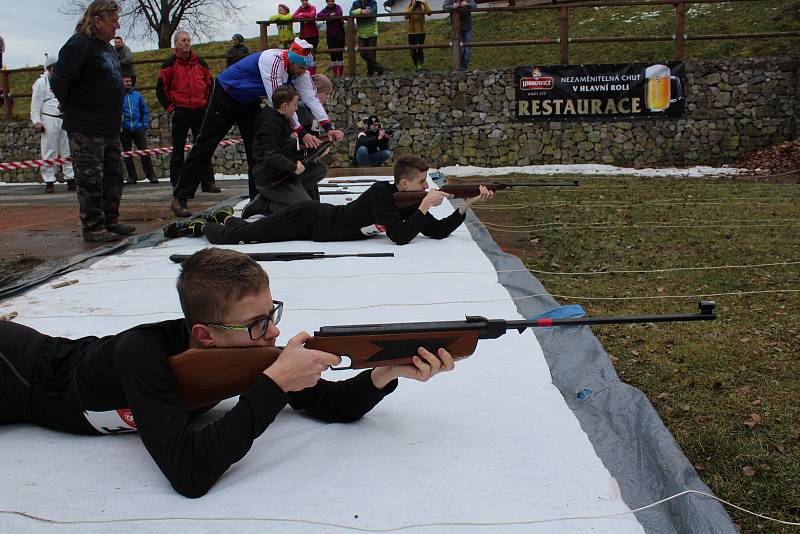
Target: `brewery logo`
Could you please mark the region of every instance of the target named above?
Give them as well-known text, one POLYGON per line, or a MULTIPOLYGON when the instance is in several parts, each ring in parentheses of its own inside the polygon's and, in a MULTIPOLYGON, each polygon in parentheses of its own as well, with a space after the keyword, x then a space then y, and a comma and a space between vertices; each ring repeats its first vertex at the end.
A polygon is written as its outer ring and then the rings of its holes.
POLYGON ((524 77, 520 78, 520 89, 526 91, 544 91, 553 89, 555 85, 554 79, 549 76, 542 76, 541 69, 538 67, 531 67, 531 77, 524 77))
POLYGON ((130 427, 134 429, 137 428, 132 412, 130 408, 124 408, 122 409, 118 409, 117 412, 120 418, 130 427))

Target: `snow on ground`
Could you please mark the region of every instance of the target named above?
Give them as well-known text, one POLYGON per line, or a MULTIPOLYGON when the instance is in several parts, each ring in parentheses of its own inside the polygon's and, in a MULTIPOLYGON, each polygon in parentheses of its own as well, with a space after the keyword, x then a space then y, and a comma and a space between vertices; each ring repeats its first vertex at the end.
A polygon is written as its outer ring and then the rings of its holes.
POLYGON ((440 173, 456 177, 463 176, 490 176, 511 174, 552 175, 566 174, 570 175, 621 176, 654 177, 675 177, 698 178, 737 175, 748 171, 738 168, 698 166, 686 168, 644 168, 638 169, 598 164, 573 164, 569 165, 541 165, 501 167, 451 166, 439 168, 440 173))

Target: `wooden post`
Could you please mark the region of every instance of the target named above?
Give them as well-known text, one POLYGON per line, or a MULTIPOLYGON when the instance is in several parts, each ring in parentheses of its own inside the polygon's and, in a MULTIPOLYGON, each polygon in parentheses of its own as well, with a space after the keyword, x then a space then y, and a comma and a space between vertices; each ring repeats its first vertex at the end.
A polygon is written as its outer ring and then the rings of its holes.
POLYGON ((9 121, 13 119, 13 105, 11 99, 10 77, 8 70, 2 70, 2 80, 4 100, 5 110, 5 118, 9 121))
POLYGON ((460 13, 456 10, 451 13, 452 41, 452 65, 453 71, 458 71, 461 67, 461 31, 460 22, 461 20, 460 13))
POLYGON ((685 21, 685 3, 681 1, 675 4, 676 11, 676 23, 675 46, 675 60, 684 60, 685 21))
POLYGON ((263 22, 259 24, 260 26, 260 50, 263 51, 269 49, 268 34, 268 24, 263 22))
POLYGON ((356 76, 356 31, 355 18, 351 16, 347 18, 347 26, 346 35, 348 67, 348 76, 356 76))
POLYGON ((568 8, 565 6, 559 9, 560 35, 559 41, 560 45, 560 63, 565 66, 569 61, 569 21, 568 8))

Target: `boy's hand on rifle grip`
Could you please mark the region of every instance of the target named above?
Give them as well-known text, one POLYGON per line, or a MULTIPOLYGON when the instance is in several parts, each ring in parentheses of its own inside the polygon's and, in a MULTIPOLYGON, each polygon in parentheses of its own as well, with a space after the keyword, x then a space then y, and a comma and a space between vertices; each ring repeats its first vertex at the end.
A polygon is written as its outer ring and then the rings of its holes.
POLYGON ((450 198, 452 195, 436 189, 432 189, 434 190, 430 190, 420 203, 419 210, 423 213, 427 213, 431 207, 439 206, 445 198, 450 198))
POLYGON ((436 356, 421 346, 418 350, 418 355, 413 356, 413 364, 397 366, 378 367, 372 370, 371 377, 374 385, 379 389, 383 389, 388 383, 397 378, 407 378, 425 382, 437 374, 453 370, 455 365, 454 359, 446 349, 442 348, 438 349, 436 356))
POLYGON ((274 381, 284 392, 297 391, 316 385, 320 379, 320 375, 330 367, 341 363, 341 358, 336 355, 321 351, 308 349, 302 345, 313 336, 305 332, 301 332, 289 340, 279 357, 270 367, 265 370, 264 374, 274 381))

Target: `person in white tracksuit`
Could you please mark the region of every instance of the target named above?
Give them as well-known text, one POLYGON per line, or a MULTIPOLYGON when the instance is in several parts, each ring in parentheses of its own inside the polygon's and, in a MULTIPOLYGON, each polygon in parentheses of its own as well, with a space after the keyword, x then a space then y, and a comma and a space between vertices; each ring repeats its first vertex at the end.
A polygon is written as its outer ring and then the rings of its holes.
MULTIPOLYGON (((62 115, 57 98, 53 93, 50 86, 50 77, 56 59, 48 56, 45 63, 46 71, 33 83, 30 116, 35 131, 41 134, 41 152, 43 160, 70 156, 70 150, 67 132, 62 129, 62 115)), ((46 186, 46 193, 53 193, 56 173, 58 166, 41 166, 41 174, 46 186)), ((75 191, 74 173, 72 163, 65 163, 62 167, 69 191, 75 191)))

